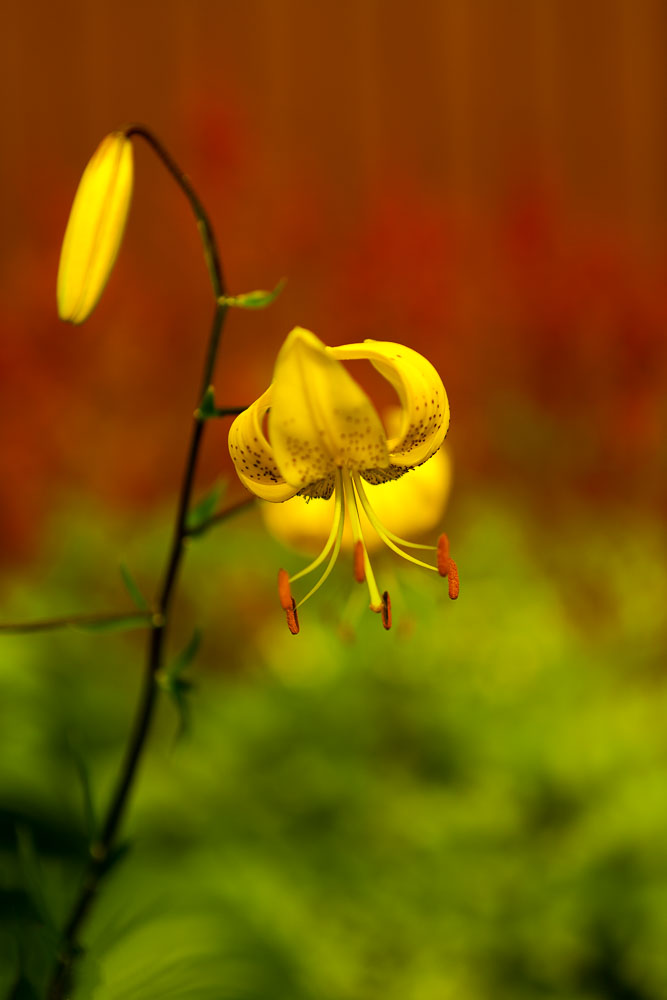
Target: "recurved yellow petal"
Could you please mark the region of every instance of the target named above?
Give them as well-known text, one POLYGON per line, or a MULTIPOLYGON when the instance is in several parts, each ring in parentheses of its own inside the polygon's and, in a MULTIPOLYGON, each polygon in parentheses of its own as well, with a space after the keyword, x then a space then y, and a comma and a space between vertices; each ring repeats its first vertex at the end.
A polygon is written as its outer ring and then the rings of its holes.
POLYGON ((332 357, 342 360, 367 359, 393 386, 398 394, 402 410, 402 423, 396 436, 389 440, 388 444, 392 465, 409 467, 421 464, 429 458, 440 448, 449 427, 450 412, 447 396, 441 379, 433 365, 420 354, 412 349, 396 343, 367 340, 362 344, 345 345, 326 349, 332 357))
POLYGON ((133 183, 133 157, 131 141, 121 132, 113 132, 101 142, 87 166, 79 184, 69 217, 61 252, 57 283, 58 312, 61 319, 77 324, 83 322, 95 308, 110 275, 121 243, 131 200, 133 183))
POLYGON ((339 468, 357 470, 389 467, 389 456, 386 435, 376 410, 362 389, 313 333, 297 326, 287 337, 279 353, 274 372, 273 393, 268 423, 269 436, 277 465, 285 481, 299 489, 331 475, 339 468))
POLYGON ((277 503, 283 502, 295 494, 296 489, 286 483, 276 464, 272 449, 263 432, 262 424, 267 411, 271 405, 272 386, 258 400, 236 417, 230 428, 228 440, 230 453, 240 480, 249 490, 262 499, 277 503))

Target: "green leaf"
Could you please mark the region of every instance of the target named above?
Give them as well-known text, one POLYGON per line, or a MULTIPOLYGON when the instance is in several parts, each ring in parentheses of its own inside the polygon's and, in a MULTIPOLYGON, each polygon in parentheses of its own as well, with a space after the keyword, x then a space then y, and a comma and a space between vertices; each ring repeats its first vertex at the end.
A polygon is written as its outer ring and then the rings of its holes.
POLYGON ((193 661, 200 647, 202 636, 202 630, 196 626, 189 641, 183 649, 176 657, 167 672, 169 678, 173 681, 179 678, 181 675, 193 661))
POLYGON ((28 896, 32 902, 44 926, 55 935, 57 931, 56 924, 46 900, 43 889, 43 880, 31 832, 26 826, 17 826, 15 831, 18 851, 18 859, 24 887, 28 896))
POLYGON ((197 416, 202 419, 210 419, 218 416, 218 410, 215 404, 215 397, 214 388, 211 384, 206 391, 197 412, 197 416))
POLYGON ((262 290, 256 290, 235 296, 222 296, 218 301, 222 304, 231 307, 255 310, 263 309, 272 304, 282 291, 286 283, 286 279, 282 278, 272 291, 262 290))
POLYGON ((97 834, 97 822, 92 794, 92 787, 89 770, 81 750, 70 736, 68 740, 69 747, 72 754, 81 785, 83 800, 85 828, 89 843, 93 843, 97 834))
POLYGON ((106 632, 121 631, 139 628, 146 628, 150 623, 149 615, 141 616, 137 614, 118 617, 101 618, 96 620, 72 622, 69 627, 85 631, 98 632, 106 632))
POLYGON ((176 741, 190 731, 190 707, 187 696, 193 687, 192 681, 179 677, 170 673, 160 672, 157 676, 157 681, 161 689, 166 692, 173 701, 179 720, 179 724, 175 737, 176 741))
POLYGON ((186 519, 186 531, 195 531, 199 528, 212 516, 219 504, 225 491, 226 485, 225 481, 218 481, 189 512, 186 519))
POLYGON ((190 721, 189 704, 187 696, 193 685, 191 681, 181 676, 195 658, 201 642, 202 634, 201 629, 197 627, 183 650, 179 653, 166 671, 161 671, 157 676, 158 685, 172 698, 179 717, 179 725, 175 739, 178 740, 190 730, 190 721))
POLYGON ((174 739, 176 741, 187 735, 191 729, 190 706, 187 695, 193 686, 190 681, 179 679, 174 679, 172 687, 171 694, 178 713, 179 723, 174 739))
POLYGON ((123 582, 131 598, 139 610, 148 611, 148 604, 125 564, 121 563, 119 567, 123 582))

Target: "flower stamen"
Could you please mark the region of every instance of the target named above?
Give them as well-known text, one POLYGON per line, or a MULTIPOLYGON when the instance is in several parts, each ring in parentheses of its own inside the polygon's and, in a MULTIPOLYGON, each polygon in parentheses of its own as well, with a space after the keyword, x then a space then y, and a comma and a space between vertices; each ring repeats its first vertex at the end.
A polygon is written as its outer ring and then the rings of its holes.
MULTIPOLYGON (((437 571, 435 567, 409 554, 402 551, 395 543, 392 539, 397 539, 401 544, 408 545, 412 544, 388 532, 380 522, 371 505, 365 493, 361 479, 356 473, 355 475, 355 485, 365 513, 368 519, 382 541, 393 551, 403 558, 421 567, 433 571, 437 571)), ((431 546, 427 546, 432 550, 436 547, 431 546)))
POLYGON ((321 565, 327 556, 335 540, 339 525, 339 520, 343 511, 343 492, 338 483, 339 488, 335 490, 334 511, 330 532, 328 537, 319 555, 307 566, 303 569, 289 577, 290 582, 292 583, 309 574, 321 565))
POLYGON ((443 532, 438 539, 437 552, 437 566, 439 574, 445 578, 448 574, 451 562, 449 552, 450 552, 448 536, 443 532))
POLYGON ((364 547, 363 543, 360 541, 356 541, 354 549, 354 570, 355 580, 359 583, 365 582, 365 570, 364 547))
POLYGON ((382 596, 382 611, 381 609, 383 627, 388 631, 391 627, 392 620, 391 613, 391 603, 388 591, 385 591, 382 596))
POLYGON ((449 598, 453 600, 457 599, 459 595, 459 579, 457 566, 454 560, 450 559, 449 561, 448 584, 448 590, 449 598))
POLYGON ((289 576, 286 570, 281 568, 278 573, 278 590, 280 602, 283 610, 288 611, 292 608, 293 598, 291 592, 289 576))
POLYGON ((294 598, 292 598, 291 607, 286 610, 286 615, 288 627, 292 635, 298 634, 300 630, 297 611, 297 606, 294 598))
MULTIPOLYGON (((338 478, 338 482, 335 492, 335 505, 334 522, 332 526, 332 533, 335 528, 335 537, 328 564, 324 572, 318 581, 305 597, 301 599, 295 607, 300 607, 312 596, 316 593, 331 573, 340 552, 344 526, 344 513, 345 509, 343 499, 342 472, 338 478)), ((320 564, 326 556, 330 544, 329 539, 320 556, 311 566, 292 577, 291 582, 303 576, 306 572, 310 572, 320 564)))

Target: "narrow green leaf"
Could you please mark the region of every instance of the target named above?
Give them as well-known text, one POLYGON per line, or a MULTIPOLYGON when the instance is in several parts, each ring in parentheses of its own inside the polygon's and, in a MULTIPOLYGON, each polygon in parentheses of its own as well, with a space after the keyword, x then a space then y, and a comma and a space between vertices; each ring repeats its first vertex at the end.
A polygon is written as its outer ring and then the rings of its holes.
POLYGON ((72 622, 70 625, 71 628, 94 632, 108 632, 121 631, 148 627, 150 620, 148 615, 144 616, 136 615, 128 615, 128 616, 109 618, 103 618, 96 620, 72 622))
POLYGON ((139 610, 148 610, 148 604, 126 565, 122 562, 119 567, 123 582, 131 598, 139 610))
POLYGON ((180 740, 191 731, 191 725, 190 706, 188 698, 188 693, 192 688, 192 684, 188 681, 182 680, 177 678, 173 681, 171 693, 179 718, 179 723, 177 731, 174 738, 175 742, 180 740))
POLYGON ((172 700, 179 719, 179 724, 175 737, 176 741, 190 731, 190 708, 188 696, 194 685, 188 680, 162 672, 157 677, 157 681, 160 687, 172 700))
POLYGON ((224 296, 219 299, 220 303, 225 305, 231 307, 255 310, 263 309, 272 304, 282 291, 286 284, 286 279, 282 278, 272 291, 262 290, 256 290, 235 296, 224 296))
POLYGON ((212 516, 216 509, 218 507, 226 489, 226 483, 223 481, 218 481, 214 485, 189 512, 186 519, 186 531, 195 531, 212 516))
POLYGON ((70 736, 68 740, 70 750, 72 754, 80 782, 83 800, 85 828, 89 843, 93 843, 97 835, 97 822, 92 794, 92 785, 89 770, 81 750, 70 736))
POLYGON ((56 925, 44 894, 42 877, 37 854, 34 844, 31 831, 25 826, 17 826, 15 831, 18 851, 18 859, 24 887, 45 927, 55 934, 57 933, 56 925))
POLYGON ((159 686, 169 695, 173 702, 179 718, 179 725, 174 740, 178 740, 190 731, 190 717, 188 695, 194 686, 190 680, 181 676, 195 658, 201 642, 202 634, 201 629, 197 627, 186 645, 176 657, 167 670, 158 672, 157 679, 159 686))
MULTIPOLYGON (((202 630, 196 626, 190 639, 184 648, 176 657, 168 670, 168 677, 172 682, 180 678, 181 675, 193 661, 198 651, 202 637, 202 630)), ((188 683, 181 680, 181 684, 188 683)))
POLYGON ((203 397, 197 412, 197 416, 202 419, 210 419, 218 416, 218 412, 215 403, 215 395, 214 388, 211 384, 207 389, 203 397))

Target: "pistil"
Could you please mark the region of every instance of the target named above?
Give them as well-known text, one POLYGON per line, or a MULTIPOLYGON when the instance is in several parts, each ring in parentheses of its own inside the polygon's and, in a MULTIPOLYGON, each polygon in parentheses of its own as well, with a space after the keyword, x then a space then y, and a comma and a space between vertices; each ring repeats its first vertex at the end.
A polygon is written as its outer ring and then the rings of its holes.
POLYGON ((342 473, 344 482, 347 508, 355 546, 355 568, 357 563, 356 551, 360 549, 363 555, 363 562, 364 576, 369 589, 370 605, 371 609, 378 613, 382 611, 382 599, 375 578, 363 537, 355 489, 350 473, 346 471, 342 473))

